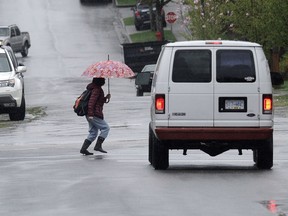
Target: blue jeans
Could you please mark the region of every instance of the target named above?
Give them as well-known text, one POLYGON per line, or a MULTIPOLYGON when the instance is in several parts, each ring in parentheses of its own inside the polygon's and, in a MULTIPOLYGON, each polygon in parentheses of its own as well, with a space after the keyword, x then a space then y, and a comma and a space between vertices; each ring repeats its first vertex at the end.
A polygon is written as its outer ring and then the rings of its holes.
POLYGON ((92 142, 97 138, 98 132, 100 129, 100 134, 99 136, 103 138, 107 138, 110 128, 108 124, 107 124, 105 120, 99 118, 94 116, 90 121, 86 115, 87 122, 88 120, 89 128, 89 135, 87 137, 88 140, 92 142))

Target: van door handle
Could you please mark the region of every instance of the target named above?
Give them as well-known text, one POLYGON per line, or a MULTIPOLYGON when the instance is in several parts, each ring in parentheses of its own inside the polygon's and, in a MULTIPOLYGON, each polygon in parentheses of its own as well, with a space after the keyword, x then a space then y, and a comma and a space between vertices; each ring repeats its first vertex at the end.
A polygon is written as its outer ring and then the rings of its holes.
POLYGON ((253 113, 251 113, 247 114, 248 117, 252 117, 257 116, 253 113))

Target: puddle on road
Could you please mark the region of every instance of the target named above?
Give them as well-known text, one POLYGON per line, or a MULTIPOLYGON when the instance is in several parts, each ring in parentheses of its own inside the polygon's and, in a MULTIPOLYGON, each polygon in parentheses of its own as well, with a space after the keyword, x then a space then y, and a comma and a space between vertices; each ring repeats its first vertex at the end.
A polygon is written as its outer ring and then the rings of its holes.
POLYGON ((8 114, 1 114, 0 117, 0 128, 4 128, 13 126, 20 123, 25 123, 30 122, 34 120, 36 120, 47 115, 45 111, 47 107, 43 107, 39 106, 37 107, 30 107, 26 109, 26 115, 24 120, 22 121, 10 121, 9 116, 8 114))
POLYGON ((261 201, 260 204, 261 204, 270 212, 278 216, 288 216, 288 203, 287 201, 285 205, 285 201, 275 200, 268 200, 264 201, 261 201))
POLYGON ((27 108, 25 120, 28 119, 26 120, 31 120, 38 119, 47 115, 45 111, 47 107, 42 107, 38 106, 40 107, 33 107, 27 108))

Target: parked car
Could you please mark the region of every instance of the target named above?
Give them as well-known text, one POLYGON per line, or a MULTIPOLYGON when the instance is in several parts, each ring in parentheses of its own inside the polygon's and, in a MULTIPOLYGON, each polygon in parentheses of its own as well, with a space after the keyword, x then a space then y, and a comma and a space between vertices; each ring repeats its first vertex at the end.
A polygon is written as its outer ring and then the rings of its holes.
POLYGON ((238 150, 239 155, 242 155, 242 150, 253 150, 253 160, 259 169, 270 169, 273 165, 273 102, 271 78, 269 66, 261 45, 256 43, 240 41, 224 41, 188 41, 171 43, 164 45, 158 59, 151 89, 151 109, 150 113, 151 119, 149 127, 149 162, 157 169, 166 169, 169 165, 169 149, 177 150, 182 149, 185 156, 188 149, 199 149, 213 157, 231 149, 238 150))
POLYGON ((145 65, 141 71, 141 72, 137 74, 137 76, 135 80, 136 92, 136 96, 143 96, 143 93, 146 92, 150 92, 151 90, 151 86, 154 73, 156 64, 148 64, 150 65, 145 65))
POLYGON ((7 113, 9 114, 10 120, 15 121, 24 120, 26 111, 26 108, 24 92, 24 78, 22 73, 26 71, 26 66, 19 64, 11 47, 1 45, 0 42, 0 114, 7 113))
POLYGON ((23 57, 29 56, 28 55, 28 50, 31 46, 30 36, 28 32, 21 32, 18 26, 14 24, 15 25, 1 26, 0 27, 0 41, 2 45, 10 46, 15 53, 16 53, 20 52, 23 57))
MULTIPOLYGON (((132 7, 134 18, 134 22, 136 30, 138 30, 138 31, 144 28, 145 27, 150 27, 150 11, 149 6, 150 5, 139 2, 133 7, 132 7)), ((166 27, 165 14, 165 12, 162 8, 161 15, 162 15, 163 27, 166 27)), ((156 15, 156 9, 155 5, 153 5, 152 10, 155 15, 156 15)))

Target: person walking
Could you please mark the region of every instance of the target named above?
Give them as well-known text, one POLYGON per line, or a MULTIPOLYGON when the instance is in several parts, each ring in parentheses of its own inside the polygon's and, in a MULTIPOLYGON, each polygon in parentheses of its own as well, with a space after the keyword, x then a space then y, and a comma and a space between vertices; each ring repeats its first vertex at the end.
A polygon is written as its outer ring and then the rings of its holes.
POLYGON ((96 144, 94 148, 95 151, 99 151, 103 153, 108 153, 102 147, 103 142, 107 138, 110 128, 104 119, 103 110, 104 103, 109 103, 111 96, 110 94, 107 94, 105 98, 104 93, 102 87, 105 83, 105 78, 93 78, 92 83, 88 84, 86 88, 89 90, 92 90, 90 98, 88 104, 88 113, 86 116, 89 128, 89 133, 82 146, 79 152, 84 155, 94 155, 87 150, 93 141, 98 137, 96 144), (100 132, 99 137, 98 134, 99 130, 100 132))

